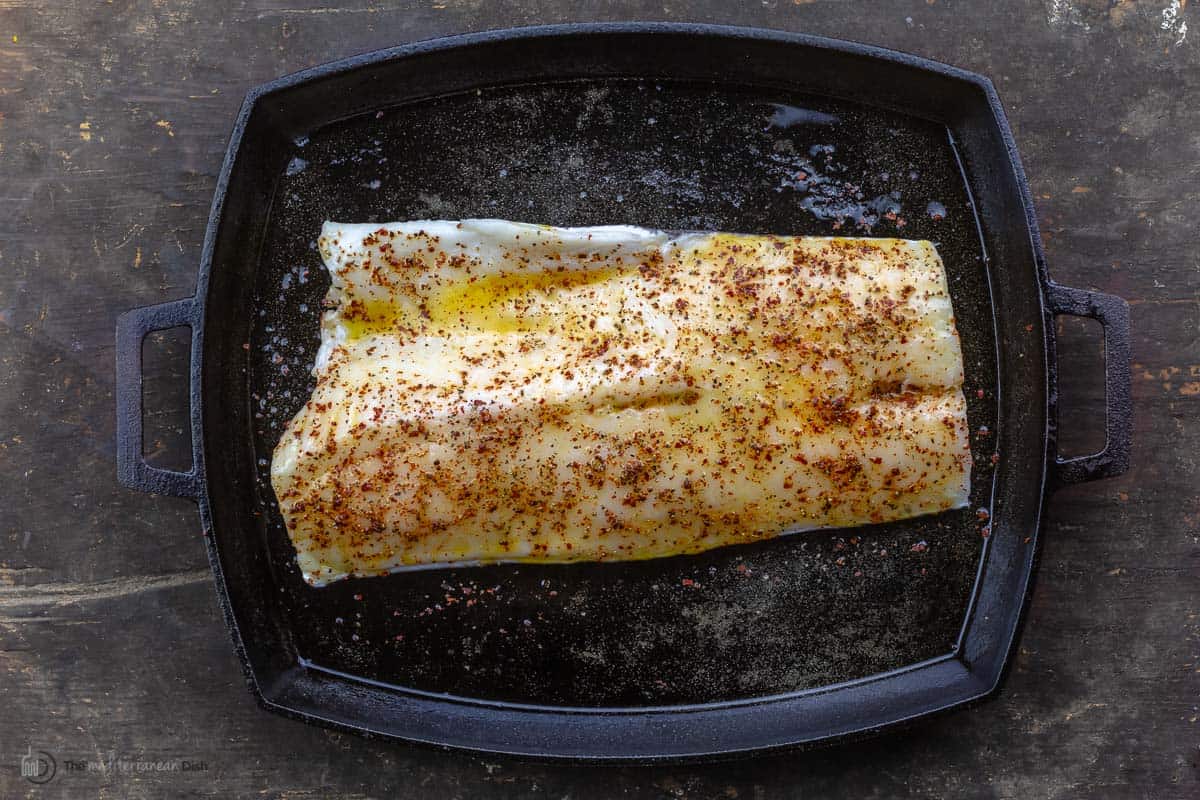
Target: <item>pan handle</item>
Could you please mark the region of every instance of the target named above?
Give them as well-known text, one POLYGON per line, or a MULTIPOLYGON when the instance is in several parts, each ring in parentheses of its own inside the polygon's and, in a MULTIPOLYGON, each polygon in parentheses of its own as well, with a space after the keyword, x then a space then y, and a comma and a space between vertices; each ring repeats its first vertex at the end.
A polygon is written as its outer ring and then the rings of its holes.
POLYGON ((1052 473, 1057 484, 1062 486, 1117 476, 1124 473, 1129 467, 1132 432, 1130 314, 1128 304, 1121 297, 1049 283, 1047 294, 1050 314, 1078 316, 1097 320, 1103 328, 1105 348, 1105 422, 1106 440, 1104 448, 1097 453, 1065 459, 1055 454, 1052 473))
POLYGON ((192 359, 194 364, 196 341, 195 306, 194 297, 181 300, 133 309, 121 315, 117 323, 117 373, 116 394, 117 416, 117 468, 119 481, 127 487, 149 493, 169 495, 194 499, 198 497, 199 480, 197 476, 193 425, 193 453, 191 469, 186 472, 157 468, 146 463, 143 456, 143 397, 142 346, 144 337, 151 332, 184 326, 192 330, 192 359))

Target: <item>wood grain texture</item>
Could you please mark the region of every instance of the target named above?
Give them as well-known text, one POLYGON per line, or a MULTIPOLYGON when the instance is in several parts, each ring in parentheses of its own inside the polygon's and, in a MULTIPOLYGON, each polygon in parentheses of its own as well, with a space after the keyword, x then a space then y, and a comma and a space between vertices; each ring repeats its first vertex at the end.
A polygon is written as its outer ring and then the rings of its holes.
MULTIPOLYGON (((958 796, 1012 798, 1196 797, 1200 792, 1200 431, 1200 258, 1195 230, 1200 193, 1200 14, 1190 2, 1054 0, 989 4, 924 0, 885 3, 772 0, 754 4, 609 2, 589 8, 566 2, 450 0, 322 6, 300 2, 72 1, 27 3, 2 0, 0 9, 0 564, 0 797, 826 797, 958 796), (1010 115, 1035 195, 1052 275, 1062 283, 1123 294, 1133 304, 1136 422, 1133 467, 1120 479, 1063 490, 1051 503, 1038 585, 1012 675, 1000 699, 885 738, 852 746, 717 765, 668 768, 574 768, 475 758, 364 740, 301 725, 260 711, 249 696, 214 600, 194 507, 184 501, 140 496, 117 487, 114 468, 113 331, 117 313, 192 293, 202 232, 229 129, 246 89, 280 74, 366 50, 438 35, 512 25, 583 19, 671 19, 763 25, 879 43, 991 75, 1010 115), (64 759, 102 760, 110 756, 205 761, 206 771, 96 774, 65 770, 64 759), (19 757, 30 746, 56 755, 60 774, 41 788, 19 777, 19 757)), ((1062 353, 1065 382, 1081 390, 1064 398, 1084 425, 1102 423, 1097 382, 1072 379, 1072 353, 1062 353)), ((164 336, 153 379, 181 380, 183 365, 164 336)), ((179 448, 168 423, 160 448, 179 448)))

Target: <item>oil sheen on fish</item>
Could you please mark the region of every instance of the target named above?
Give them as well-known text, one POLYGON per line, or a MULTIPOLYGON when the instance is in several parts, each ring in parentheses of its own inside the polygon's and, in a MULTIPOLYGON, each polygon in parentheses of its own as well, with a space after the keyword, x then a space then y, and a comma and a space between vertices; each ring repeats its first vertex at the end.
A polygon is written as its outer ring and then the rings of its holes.
POLYGON ((931 242, 893 239, 666 233, 631 227, 560 228, 476 219, 359 225, 325 222, 318 245, 332 280, 322 321, 314 393, 282 435, 270 466, 273 486, 304 577, 313 585, 412 566, 458 562, 624 560, 683 554, 805 530, 885 522, 965 506, 971 470, 960 345, 942 263, 931 242))

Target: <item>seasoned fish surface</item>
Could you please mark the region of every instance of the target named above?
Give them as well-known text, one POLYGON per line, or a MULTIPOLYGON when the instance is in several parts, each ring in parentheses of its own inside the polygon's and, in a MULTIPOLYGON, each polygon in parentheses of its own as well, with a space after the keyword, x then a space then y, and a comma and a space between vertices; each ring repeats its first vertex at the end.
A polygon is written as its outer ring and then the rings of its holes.
POLYGON ((929 241, 666 233, 630 227, 552 228, 491 219, 362 225, 325 223, 318 244, 332 280, 322 321, 314 393, 283 433, 271 465, 272 483, 305 579, 317 586, 352 575, 378 575, 406 566, 453 562, 615 560, 683 554, 810 529, 877 523, 962 507, 967 503, 970 465, 961 350, 941 260, 929 241))

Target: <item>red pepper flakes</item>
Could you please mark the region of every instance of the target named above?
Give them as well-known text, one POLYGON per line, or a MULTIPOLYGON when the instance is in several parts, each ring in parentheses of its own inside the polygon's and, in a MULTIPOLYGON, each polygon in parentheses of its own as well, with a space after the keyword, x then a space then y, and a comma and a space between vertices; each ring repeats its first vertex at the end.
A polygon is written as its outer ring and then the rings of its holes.
POLYGON ((923 539, 910 547, 910 551, 914 553, 924 553, 928 548, 927 544, 923 539))

